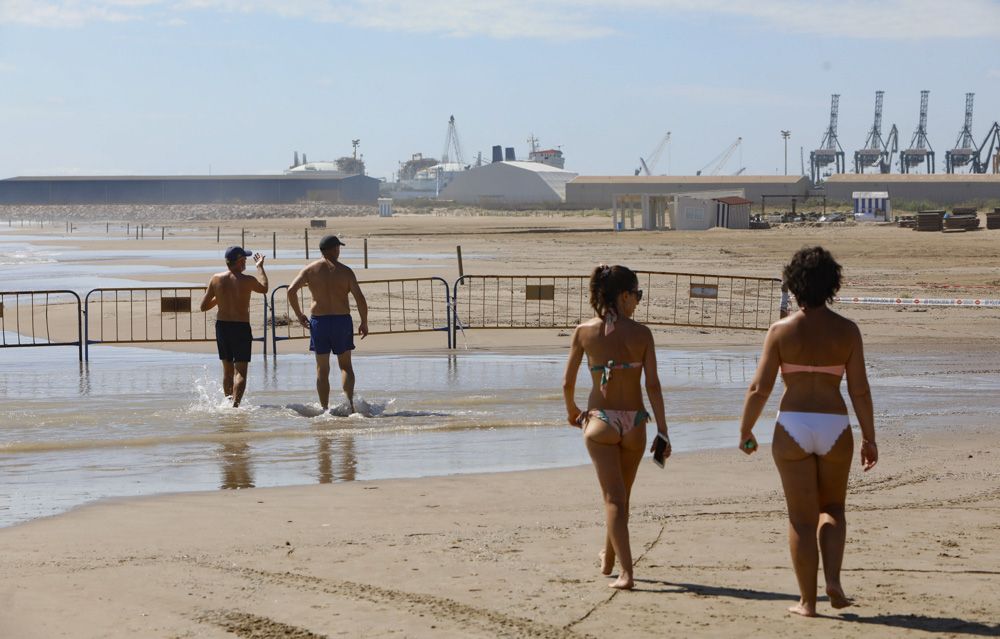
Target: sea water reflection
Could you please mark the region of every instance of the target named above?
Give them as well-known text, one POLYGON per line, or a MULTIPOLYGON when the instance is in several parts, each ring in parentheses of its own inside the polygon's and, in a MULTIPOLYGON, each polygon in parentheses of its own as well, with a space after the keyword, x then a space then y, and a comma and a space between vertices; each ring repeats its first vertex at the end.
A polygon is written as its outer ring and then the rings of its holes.
MULTIPOLYGON (((359 414, 348 415, 343 404, 324 414, 314 400, 314 363, 308 355, 291 354, 252 361, 247 394, 240 410, 227 407, 220 388, 218 364, 208 355, 121 347, 101 349, 88 364, 77 364, 72 348, 0 349, 0 526, 56 513, 99 498, 184 491, 224 489, 556 467, 589 463, 578 430, 565 425, 560 387, 565 354, 521 355, 463 352, 416 356, 360 355, 354 360, 358 376, 359 414)), ((756 351, 680 350, 664 349, 658 352, 673 442, 677 451, 732 446, 744 390, 756 365, 756 351)), ((986 397, 1000 390, 997 374, 956 378, 954 361, 925 357, 919 362, 869 355, 879 419, 919 425, 914 417, 942 415, 959 405, 975 419, 997 413, 986 397)), ((762 442, 768 439, 780 388, 766 410, 758 432, 762 442)), ((589 382, 580 371, 579 398, 582 402, 589 382)))

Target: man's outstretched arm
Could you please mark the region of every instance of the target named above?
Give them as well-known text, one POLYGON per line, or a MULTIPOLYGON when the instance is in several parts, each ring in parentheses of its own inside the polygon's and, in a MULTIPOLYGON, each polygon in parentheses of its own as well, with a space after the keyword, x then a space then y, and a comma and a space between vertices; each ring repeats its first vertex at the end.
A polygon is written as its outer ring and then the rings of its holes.
POLYGON ((266 295, 269 289, 268 278, 264 268, 264 262, 265 256, 257 252, 254 257, 257 273, 253 290, 266 295))

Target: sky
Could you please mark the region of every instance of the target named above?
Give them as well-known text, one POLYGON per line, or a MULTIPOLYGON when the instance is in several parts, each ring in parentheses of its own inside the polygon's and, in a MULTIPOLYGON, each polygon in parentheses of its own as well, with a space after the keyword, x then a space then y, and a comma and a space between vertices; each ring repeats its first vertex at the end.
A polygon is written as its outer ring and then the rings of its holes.
POLYGON ((279 173, 291 164, 295 150, 314 161, 351 155, 354 138, 371 176, 389 179, 413 153, 439 158, 444 150, 449 117, 454 115, 465 163, 472 163, 480 151, 488 162, 493 144, 515 147, 519 160, 526 157, 531 134, 543 148, 561 148, 569 170, 585 175, 632 175, 642 157, 649 161, 669 130, 653 174, 687 175, 716 170, 716 159, 738 139, 743 139, 717 174, 776 175, 785 172, 785 145, 780 132, 788 129, 787 173, 809 172, 809 151, 818 148, 829 123, 831 94, 840 94, 838 133, 849 163, 872 126, 875 90, 885 90, 883 133, 896 123, 904 149, 918 125, 920 90, 929 90, 928 134, 940 173, 963 125, 966 92, 975 92, 974 135, 979 143, 1000 116, 1000 0, 839 0, 466 0, 0 0, 0 178, 27 175, 204 175, 279 173))

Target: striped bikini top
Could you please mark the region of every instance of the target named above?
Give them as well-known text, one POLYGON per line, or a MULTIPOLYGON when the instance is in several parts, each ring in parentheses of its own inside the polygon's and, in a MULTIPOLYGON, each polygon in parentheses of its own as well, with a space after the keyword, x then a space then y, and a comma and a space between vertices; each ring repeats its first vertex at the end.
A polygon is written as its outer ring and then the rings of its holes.
POLYGON ((841 365, 819 366, 786 363, 782 362, 780 367, 782 374, 799 373, 821 373, 833 375, 839 378, 843 376, 846 370, 846 365, 841 365))
POLYGON ((600 390, 603 395, 607 396, 607 387, 611 377, 612 371, 616 369, 620 370, 623 369, 642 368, 643 362, 633 362, 617 363, 613 360, 609 360, 605 365, 596 365, 589 367, 592 372, 602 371, 600 382, 600 390))

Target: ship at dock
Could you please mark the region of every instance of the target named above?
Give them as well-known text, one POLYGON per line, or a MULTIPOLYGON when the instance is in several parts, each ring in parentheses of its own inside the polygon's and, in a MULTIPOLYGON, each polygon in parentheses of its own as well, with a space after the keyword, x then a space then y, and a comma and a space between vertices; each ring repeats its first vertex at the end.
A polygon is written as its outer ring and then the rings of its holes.
MULTIPOLYGON (((397 197, 437 197, 446 186, 457 176, 466 171, 483 165, 482 153, 477 153, 475 160, 467 163, 463 153, 456 126, 454 116, 450 116, 443 151, 439 159, 425 156, 421 153, 414 153, 406 162, 401 162, 396 181, 383 183, 382 192, 397 197)), ((537 138, 532 134, 528 139, 529 148, 528 161, 544 164, 562 169, 565 163, 563 152, 559 148, 541 149, 537 138)), ((516 160, 514 149, 507 146, 502 160, 516 160)))

